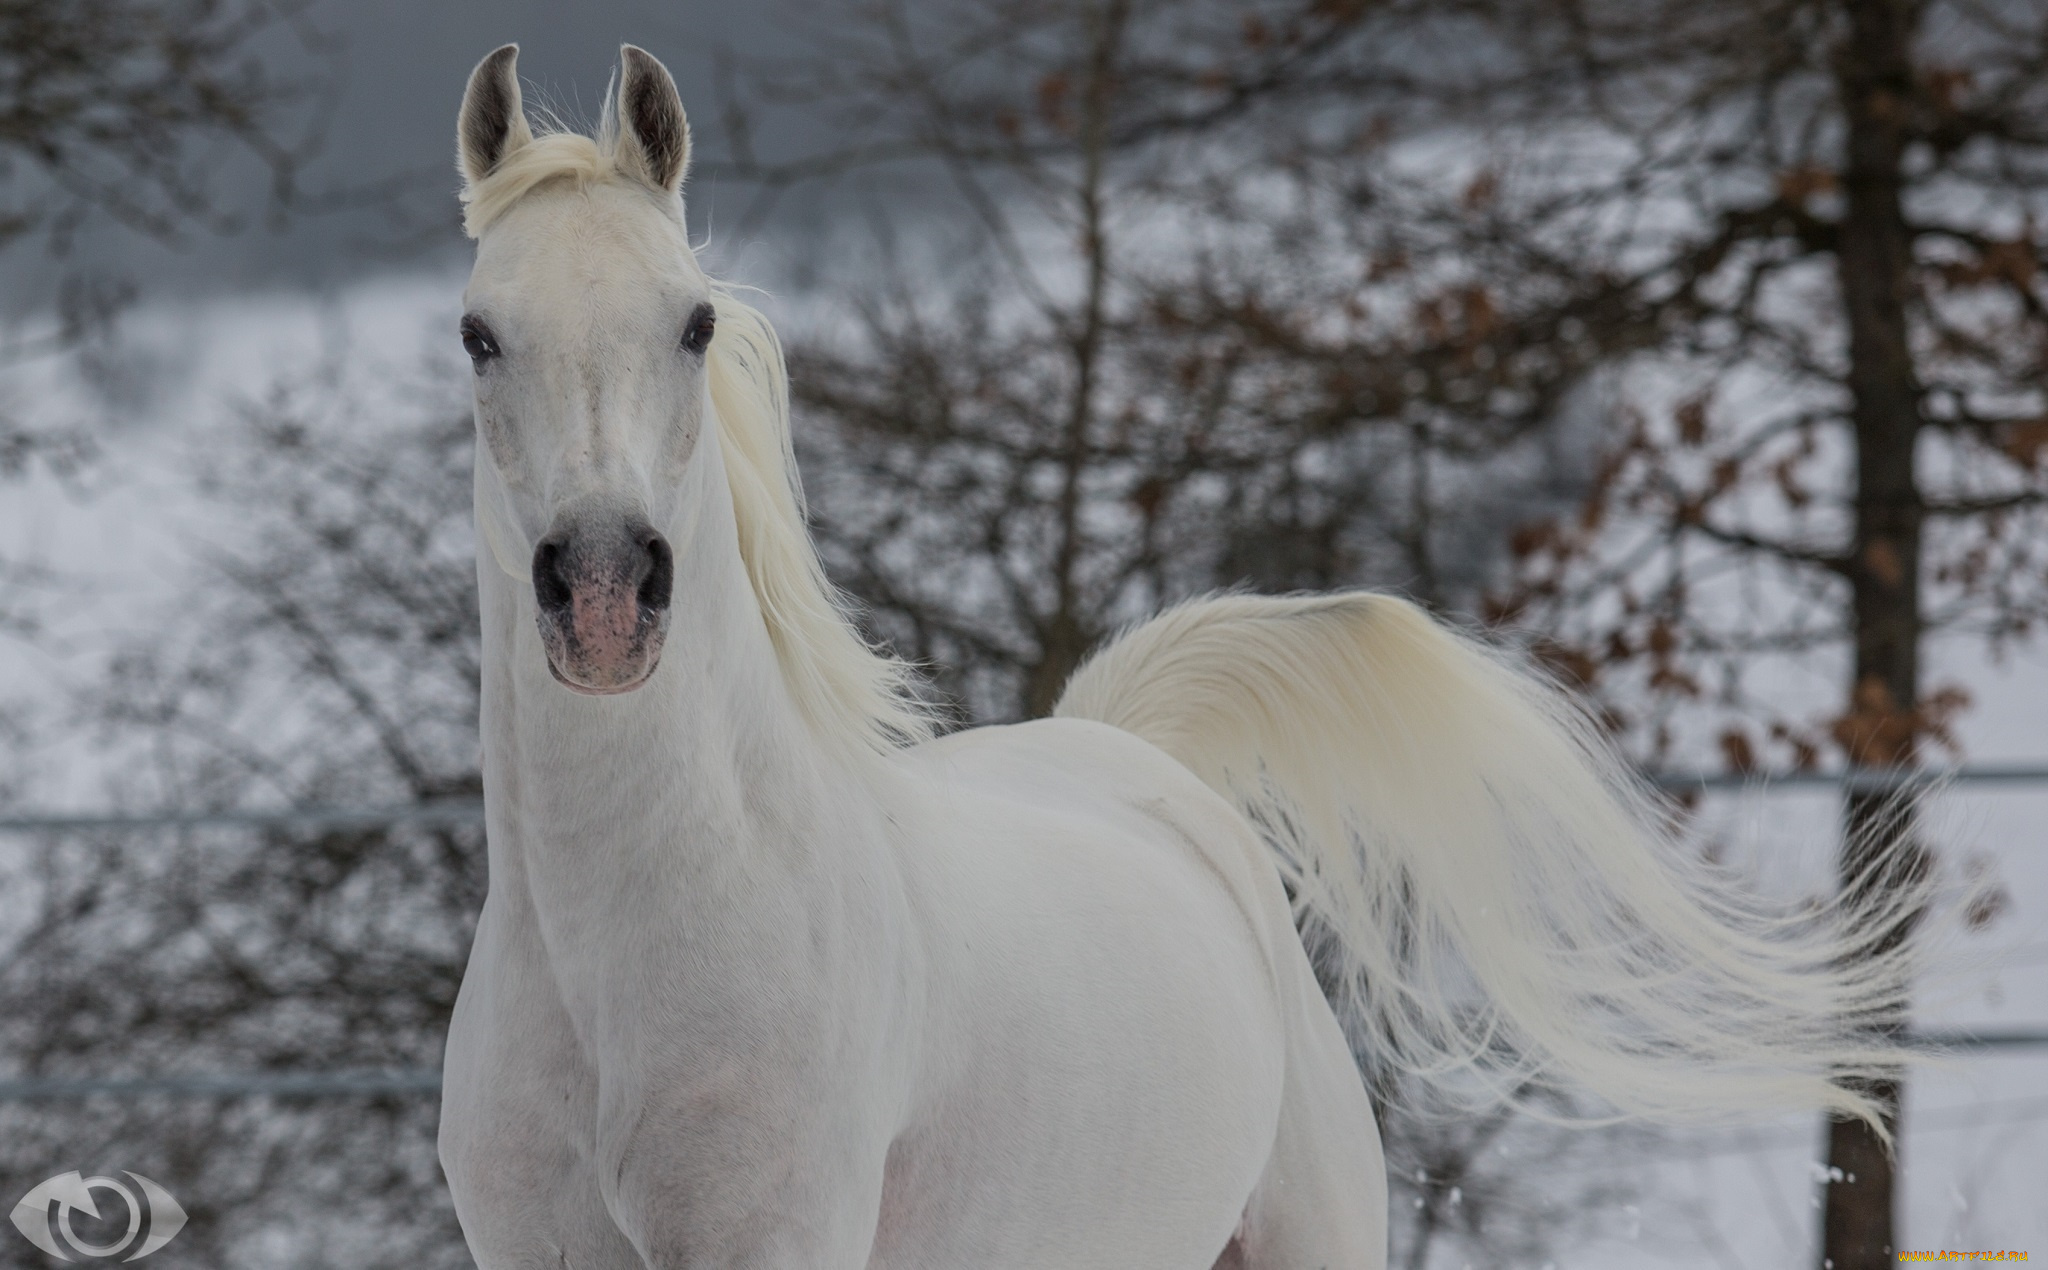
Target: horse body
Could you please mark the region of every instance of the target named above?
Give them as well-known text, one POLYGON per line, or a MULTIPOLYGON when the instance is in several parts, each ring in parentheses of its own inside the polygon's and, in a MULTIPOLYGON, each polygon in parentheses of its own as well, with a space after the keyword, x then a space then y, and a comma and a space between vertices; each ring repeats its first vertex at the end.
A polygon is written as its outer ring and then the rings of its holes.
MULTIPOLYGON (((679 615, 659 677, 622 699, 570 696, 546 674, 531 619, 502 573, 485 568, 491 889, 448 1045, 443 1157, 481 1265, 599 1268, 673 1265, 1206 1268, 1240 1225, 1278 1134, 1290 1047, 1307 1049, 1359 1090, 1342 1037, 1300 1026, 1321 1003, 1264 848, 1228 803, 1151 745, 1100 724, 1065 719, 954 735, 848 771, 809 754, 793 707, 777 710, 767 632, 731 620, 743 579, 728 540, 708 535, 676 561, 680 589, 706 601, 679 615)), ((1374 1217, 1376 1132, 1359 1091, 1327 1134, 1366 1176, 1320 1223, 1365 1240, 1343 1264, 1364 1266, 1385 1238, 1374 1217)))
POLYGON ((1352 1048, 1322 988, 1333 987, 1370 1060, 1416 1073, 1584 1082, 1629 1111, 1668 1116, 1808 1105, 1872 1114, 1847 1081, 1899 1058, 1856 1023, 1899 1002, 1910 966, 1826 913, 1795 928, 1757 914, 1700 865, 1662 854, 1610 751, 1562 696, 1389 596, 1226 597, 1185 605, 1117 639, 1077 672, 1052 720, 931 740, 898 665, 866 647, 839 609, 806 536, 790 450, 781 353, 765 320, 697 269, 679 203, 689 136, 673 81, 652 57, 628 46, 614 113, 598 137, 531 134, 508 45, 473 73, 457 129, 470 231, 481 239, 462 334, 476 368, 476 501, 484 646, 483 737, 491 884, 447 1042, 440 1149, 459 1216, 483 1270, 804 1267, 808 1270, 1380 1270, 1386 1258, 1385 1165, 1352 1048), (1331 937, 1312 971, 1296 914, 1331 937))

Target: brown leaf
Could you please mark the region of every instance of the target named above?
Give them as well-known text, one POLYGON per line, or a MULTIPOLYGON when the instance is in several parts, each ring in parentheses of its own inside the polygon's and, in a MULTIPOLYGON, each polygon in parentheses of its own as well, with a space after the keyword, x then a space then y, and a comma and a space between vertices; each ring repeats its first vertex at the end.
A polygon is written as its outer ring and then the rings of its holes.
POLYGON ((2016 464, 2030 468, 2040 467, 2044 453, 2048 451, 2048 415, 2032 419, 2017 421, 2006 425, 2000 431, 1998 443, 2003 453, 2016 464))
POLYGON ((1971 706, 1972 700, 1968 690, 1957 684, 1947 684, 1923 695, 1915 716, 1919 732, 1927 736, 1953 754, 1960 754, 1961 744, 1954 730, 1955 719, 1971 706))
POLYGON ((1697 446, 1706 441, 1709 399, 1705 394, 1689 398, 1678 405, 1674 412, 1680 442, 1687 446, 1697 446))
POLYGON ((1583 533, 1589 534, 1599 529, 1605 521, 1609 499, 1605 490, 1596 488, 1596 492, 1582 503, 1578 517, 1578 526, 1583 533))
POLYGON ((1695 699, 1702 696, 1702 688, 1695 678, 1671 666, 1663 666, 1653 671, 1648 680, 1649 686, 1656 690, 1695 699))
POLYGON ((1558 527, 1554 519, 1523 524, 1511 533, 1509 543, 1511 554, 1518 559, 1524 559, 1555 544, 1559 537, 1558 527))
POLYGON ((1514 621, 1527 609, 1527 599, 1523 596, 1490 593, 1483 597, 1479 609, 1479 615, 1484 622, 1491 625, 1514 621))
POLYGON ((1377 282, 1406 272, 1409 267, 1409 259, 1405 251, 1395 250, 1376 254, 1372 258, 1367 272, 1368 281, 1377 282))
POLYGON ((1801 461, 1799 455, 1788 455, 1777 462, 1772 469, 1773 478, 1788 505, 1794 509, 1803 509, 1811 500, 1811 494, 1797 479, 1796 470, 1801 461))
POLYGON ((1852 763, 1861 766, 1895 766, 1910 759, 1915 735, 1921 730, 1916 711, 1902 709, 1880 676, 1872 674, 1860 680, 1853 691, 1851 708, 1830 725, 1830 734, 1852 763))
POLYGON ((1820 747, 1813 739, 1781 722, 1773 722, 1768 731, 1771 739, 1789 747, 1793 753, 1793 768, 1799 772, 1817 770, 1821 757, 1820 747))
POLYGON ((1535 656, 1559 681, 1569 687, 1581 690, 1592 688, 1598 676, 1600 666, 1595 659, 1581 650, 1547 640, 1537 644, 1533 650, 1535 656))
POLYGON ((1488 290, 1482 286, 1473 286, 1463 291, 1460 296, 1464 329, 1468 340, 1475 343, 1483 340, 1499 326, 1499 314, 1488 290))
POLYGON ((1490 170, 1483 170, 1469 183, 1464 192, 1462 201, 1464 207, 1468 212, 1477 211, 1491 204, 1497 196, 1499 185, 1497 174, 1490 170))
POLYGON ((1805 163, 1783 171, 1777 176, 1777 189, 1780 199, 1796 207, 1803 207, 1810 198, 1834 193, 1838 186, 1836 175, 1831 169, 1816 163, 1805 163))
POLYGON ((1718 739, 1724 762, 1729 771, 1736 774, 1747 774, 1757 770, 1756 753, 1746 732, 1738 727, 1731 727, 1721 733, 1718 739))
POLYGON ((1953 114, 1959 109, 1962 99, 1973 84, 1974 74, 1970 69, 1958 67, 1929 67, 1921 73, 1922 87, 1938 111, 1944 114, 1953 114))
POLYGON ((1448 337, 1450 324, 1445 312, 1444 298, 1439 296, 1431 298, 1417 306, 1416 316, 1426 338, 1432 344, 1442 344, 1448 337))
POLYGON ((1166 499, 1168 491, 1167 482, 1158 476, 1152 476, 1142 481, 1130 492, 1129 499, 1132 504, 1148 521, 1156 518, 1166 499))
POLYGON ((1047 124, 1061 131, 1068 131, 1070 127, 1066 111, 1066 100, 1070 85, 1069 77, 1063 69, 1048 74, 1042 78, 1037 88, 1037 102, 1040 115, 1047 124))
POLYGON ((2029 233, 2012 240, 1990 240, 1977 248, 1975 259, 1967 261, 1944 261, 1932 266, 1943 283, 1952 288, 1966 288, 1991 283, 2001 283, 2023 292, 2030 289, 2039 271, 2040 262, 2029 233))
POLYGON ((1994 242, 1979 253, 1985 276, 2004 281, 2019 289, 2029 289, 2039 269, 2039 262, 2033 243, 2024 238, 2007 241, 1994 242))

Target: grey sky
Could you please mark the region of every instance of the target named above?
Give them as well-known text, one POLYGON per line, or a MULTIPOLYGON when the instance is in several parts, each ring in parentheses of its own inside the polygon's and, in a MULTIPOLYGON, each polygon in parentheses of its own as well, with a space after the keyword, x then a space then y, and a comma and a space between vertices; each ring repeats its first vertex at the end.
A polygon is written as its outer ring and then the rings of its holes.
MULTIPOLYGON (((388 215, 337 213, 297 217, 280 230, 258 224, 228 237, 197 234, 175 248, 97 223, 62 264, 43 259, 43 243, 33 239, 17 243, 0 261, 0 283, 35 308, 61 270, 80 267, 133 280, 144 294, 331 285, 384 268, 455 260, 465 248, 456 226, 452 141, 455 115, 467 72, 484 53, 509 40, 522 44, 520 68, 531 102, 548 102, 573 120, 595 117, 620 42, 640 43, 675 72, 705 153, 715 151, 717 106, 713 69, 720 49, 748 58, 790 50, 791 10, 780 0, 747 3, 719 0, 317 0, 313 22, 345 41, 343 105, 303 183, 313 190, 366 184, 409 172, 422 177, 403 204, 407 228, 394 230, 388 215)), ((247 191, 228 190, 254 213, 264 204, 260 174, 251 172, 247 191)), ((693 219, 700 220, 716 201, 712 189, 693 190, 693 219)))

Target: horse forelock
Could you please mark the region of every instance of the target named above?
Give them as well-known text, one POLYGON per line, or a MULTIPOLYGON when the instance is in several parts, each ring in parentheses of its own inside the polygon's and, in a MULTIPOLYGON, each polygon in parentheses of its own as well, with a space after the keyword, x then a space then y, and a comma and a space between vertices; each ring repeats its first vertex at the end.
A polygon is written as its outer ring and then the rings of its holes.
POLYGON ((464 230, 468 237, 478 238, 524 196, 543 184, 562 180, 579 186, 630 179, 616 166, 617 132, 614 109, 608 104, 594 136, 575 131, 546 115, 539 119, 535 139, 506 153, 484 178, 466 182, 459 196, 464 206, 464 230))

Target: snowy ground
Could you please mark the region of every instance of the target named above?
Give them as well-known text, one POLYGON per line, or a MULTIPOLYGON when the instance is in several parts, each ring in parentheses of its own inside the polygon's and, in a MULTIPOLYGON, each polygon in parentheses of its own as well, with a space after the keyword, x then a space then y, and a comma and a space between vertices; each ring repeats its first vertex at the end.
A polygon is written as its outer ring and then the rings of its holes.
MULTIPOLYGON (((258 395, 274 377, 346 347, 345 364, 366 375, 412 369, 424 335, 452 336, 460 279, 400 278, 364 286, 324 305, 286 297, 137 314, 131 334, 147 376, 94 391, 60 374, 13 378, 13 408, 38 418, 133 416, 109 432, 106 456, 75 483, 42 474, 0 489, 0 558, 45 560, 63 580, 37 604, 52 620, 35 644, 0 636, 0 699, 29 700, 60 716, 65 688, 89 681, 110 645, 141 630, 188 584, 193 547, 235 527, 191 494, 191 471, 205 456, 193 441, 228 414, 233 398, 258 395)), ((1906 1120, 1904 1248, 2009 1249, 2048 1253, 2048 1048, 1969 1055, 1912 1079, 1906 1120)), ((1560 1266, 1807 1267, 1813 1262, 1819 1129, 1814 1123, 1798 1122, 1669 1137, 1640 1212, 1622 1214, 1611 1235, 1560 1257, 1560 1266)), ((1932 833, 1951 863, 1979 852, 1996 866, 2013 903, 1991 930, 1959 938, 1928 975, 1919 1020, 1923 1026, 2048 1030, 2048 787, 1961 787, 1942 796, 1932 833)), ((2048 762, 2048 648, 1993 664, 1967 648, 1936 648, 1931 678, 1965 683, 1977 702, 1961 724, 1970 762, 2048 762)), ((1712 795, 1700 822, 1787 894, 1817 887, 1825 874, 1835 806, 1825 791, 1712 795)), ((97 779, 82 750, 48 750, 20 801, 39 806, 93 806, 97 779)))

